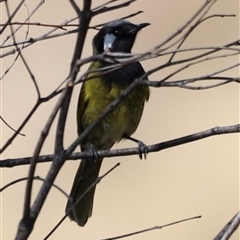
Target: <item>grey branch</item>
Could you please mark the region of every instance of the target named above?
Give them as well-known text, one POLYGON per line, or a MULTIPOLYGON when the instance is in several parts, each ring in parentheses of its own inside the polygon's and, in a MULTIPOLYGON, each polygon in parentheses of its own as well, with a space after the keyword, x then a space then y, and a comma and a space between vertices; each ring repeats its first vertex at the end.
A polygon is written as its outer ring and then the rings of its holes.
MULTIPOLYGON (((182 137, 156 144, 147 146, 148 152, 158 152, 169 148, 199 140, 217 135, 236 133, 240 133, 240 124, 236 124, 236 125, 217 127, 212 128, 201 132, 196 133, 182 137)), ((139 154, 139 148, 126 148, 128 149, 107 150, 98 152, 99 157, 103 158, 110 157, 108 158, 123 156, 135 155, 139 154)), ((21 165, 26 165, 30 163, 31 157, 27 157, 24 158, 7 159, 0 161, 0 168, 9 168, 21 165)), ((89 159, 89 154, 85 152, 81 152, 79 153, 74 153, 69 155, 68 160, 89 159)), ((50 162, 54 160, 54 155, 44 155, 38 157, 38 163, 50 162)))

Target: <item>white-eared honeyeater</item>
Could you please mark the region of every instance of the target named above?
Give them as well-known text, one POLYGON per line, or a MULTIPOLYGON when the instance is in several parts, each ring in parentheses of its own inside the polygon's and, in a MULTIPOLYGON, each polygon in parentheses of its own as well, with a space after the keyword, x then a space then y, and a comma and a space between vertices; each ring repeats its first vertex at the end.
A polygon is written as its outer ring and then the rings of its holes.
MULTIPOLYGON (((86 77, 92 78, 84 82, 81 89, 78 102, 77 113, 77 125, 79 136, 84 130, 84 129, 94 122, 98 117, 108 106, 116 98, 132 83, 138 78, 142 76, 145 72, 143 68, 139 62, 135 62, 101 76, 97 72, 91 73, 86 77)), ((123 139, 137 140, 130 137, 138 127, 141 118, 145 102, 149 97, 149 88, 146 86, 138 86, 108 115, 104 119, 101 123, 97 125, 84 141, 81 144, 81 151, 89 151, 108 150, 117 142, 123 139)), ((95 187, 91 188, 79 202, 78 200, 84 193, 93 183, 97 179, 103 159, 96 158, 95 160, 91 159, 82 160, 76 174, 70 194, 71 201, 69 200, 66 207, 66 212, 70 211, 69 215, 70 219, 75 221, 79 226, 84 226, 89 218, 92 214, 95 187), (74 204, 78 202, 72 209, 72 204, 74 204)), ((93 48, 93 54, 100 54, 105 51, 112 52, 116 52, 131 53, 131 49, 139 31, 150 24, 144 23, 136 25, 124 20, 117 20, 104 25, 101 29, 94 37, 92 42, 93 48)), ((89 69, 92 70, 111 65, 109 62, 97 60, 90 65, 89 69)))

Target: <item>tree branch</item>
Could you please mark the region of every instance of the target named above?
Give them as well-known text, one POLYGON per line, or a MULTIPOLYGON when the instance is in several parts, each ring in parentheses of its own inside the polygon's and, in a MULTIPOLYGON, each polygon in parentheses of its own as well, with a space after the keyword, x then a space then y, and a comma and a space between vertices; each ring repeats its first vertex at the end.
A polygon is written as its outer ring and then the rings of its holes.
MULTIPOLYGON (((210 137, 217 135, 229 134, 234 133, 240 133, 240 124, 236 124, 236 125, 216 127, 192 134, 171 140, 160 143, 155 143, 157 144, 147 146, 147 150, 150 154, 150 152, 158 152, 170 148, 195 141, 210 137)), ((137 147, 135 148, 120 149, 114 150, 110 150, 98 151, 97 153, 100 158, 109 158, 122 156, 139 155, 139 148, 137 147)), ((21 165, 25 165, 30 164, 30 156, 25 158, 7 159, 0 161, 0 168, 9 168, 21 165)), ((68 160, 89 159, 90 155, 86 152, 81 152, 79 153, 74 153, 68 156, 68 160)), ((54 160, 54 155, 44 155, 38 157, 38 163, 50 162, 54 160)))
POLYGON ((201 216, 196 216, 194 217, 188 218, 177 221, 170 223, 159 226, 157 226, 153 227, 138 231, 122 235, 114 237, 103 239, 101 240, 113 240, 120 239, 136 235, 155 230, 159 230, 163 228, 178 224, 184 222, 192 220, 201 218, 201 216))
MULTIPOLYGON (((57 174, 65 160, 64 155, 62 149, 62 140, 65 126, 65 122, 70 101, 73 87, 74 85, 70 83, 73 82, 76 76, 78 71, 75 67, 75 63, 78 58, 80 58, 86 34, 91 18, 90 12, 91 2, 90 0, 85 0, 83 6, 83 10, 81 13, 81 20, 80 20, 78 36, 76 46, 73 57, 70 73, 70 79, 59 100, 55 107, 53 112, 50 116, 48 121, 45 127, 46 131, 40 137, 37 145, 31 162, 27 184, 26 188, 26 192, 24 204, 24 212, 22 220, 20 221, 16 238, 18 240, 26 239, 32 231, 34 224, 49 191, 57 174), (41 188, 32 207, 30 208, 30 203, 32 184, 32 180, 35 170, 37 162, 36 160, 39 155, 40 151, 45 140, 48 132, 57 113, 60 107, 61 108, 58 125, 56 136, 55 149, 55 155, 53 163, 47 175, 46 179, 41 188)), ((80 14, 80 10, 78 10, 74 0, 69 0, 78 14, 80 14)))
POLYGON ((226 225, 219 233, 214 239, 215 240, 228 240, 238 227, 240 224, 240 212, 238 212, 226 225))

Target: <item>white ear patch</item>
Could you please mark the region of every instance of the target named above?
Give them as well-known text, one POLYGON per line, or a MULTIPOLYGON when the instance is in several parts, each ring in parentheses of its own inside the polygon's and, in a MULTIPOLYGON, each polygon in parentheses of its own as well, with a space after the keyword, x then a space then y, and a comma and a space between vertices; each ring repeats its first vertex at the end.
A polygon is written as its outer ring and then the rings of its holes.
POLYGON ((114 40, 115 42, 116 36, 113 34, 106 34, 104 38, 103 46, 104 50, 104 51, 109 52, 113 46, 114 40))

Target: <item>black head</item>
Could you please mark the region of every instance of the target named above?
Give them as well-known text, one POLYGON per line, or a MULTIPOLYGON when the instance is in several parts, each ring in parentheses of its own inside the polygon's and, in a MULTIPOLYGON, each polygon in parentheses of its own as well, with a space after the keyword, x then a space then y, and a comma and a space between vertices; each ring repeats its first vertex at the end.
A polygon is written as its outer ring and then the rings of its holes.
POLYGON ((93 46, 94 52, 95 54, 99 54, 105 51, 109 52, 125 52, 130 53, 136 37, 137 33, 143 28, 151 24, 147 23, 143 23, 138 25, 135 25, 125 20, 117 20, 112 22, 111 22, 103 26, 101 30, 97 33, 93 39, 93 46))

